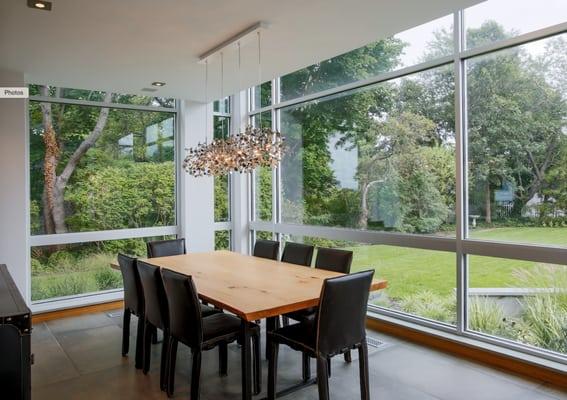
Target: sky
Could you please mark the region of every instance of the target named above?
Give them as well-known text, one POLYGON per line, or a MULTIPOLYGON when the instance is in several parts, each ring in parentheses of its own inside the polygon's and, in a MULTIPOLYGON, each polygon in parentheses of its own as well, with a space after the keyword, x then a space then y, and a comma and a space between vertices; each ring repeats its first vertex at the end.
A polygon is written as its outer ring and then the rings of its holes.
MULTIPOLYGON (((492 19, 503 25, 506 30, 515 30, 521 34, 561 23, 567 22, 567 0, 488 0, 465 10, 465 27, 479 27, 485 20, 492 19)), ((428 42, 433 39, 433 32, 443 28, 450 28, 453 23, 453 15, 448 15, 396 35, 394 36, 408 43, 401 63, 406 66, 415 64, 420 61, 428 42)), ((537 52, 543 50, 541 46, 530 46, 530 50, 537 52)))

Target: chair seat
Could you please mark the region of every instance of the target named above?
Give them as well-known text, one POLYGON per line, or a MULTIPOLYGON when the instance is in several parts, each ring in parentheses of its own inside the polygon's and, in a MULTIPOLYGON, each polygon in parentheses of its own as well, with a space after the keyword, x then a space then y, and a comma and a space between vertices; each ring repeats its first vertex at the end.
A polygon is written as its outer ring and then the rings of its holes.
MULTIPOLYGON (((241 334, 241 320, 237 317, 232 315, 221 313, 216 313, 202 319, 204 348, 205 346, 207 348, 214 345, 219 342, 226 341, 230 342, 236 340, 238 340, 241 334)), ((260 332, 260 327, 253 323, 251 334, 258 336, 260 332)))
POLYGON ((287 345, 293 349, 296 350, 308 353, 310 355, 314 356, 316 351, 316 338, 315 321, 313 319, 306 322, 285 326, 268 333, 272 341, 287 345))
POLYGON ((302 310, 300 310, 285 314, 285 317, 301 322, 310 322, 314 320, 316 316, 317 311, 317 307, 310 307, 310 308, 302 310))
POLYGON ((208 306, 201 304, 201 313, 203 317, 206 317, 214 314, 221 313, 222 311, 209 306, 208 306))

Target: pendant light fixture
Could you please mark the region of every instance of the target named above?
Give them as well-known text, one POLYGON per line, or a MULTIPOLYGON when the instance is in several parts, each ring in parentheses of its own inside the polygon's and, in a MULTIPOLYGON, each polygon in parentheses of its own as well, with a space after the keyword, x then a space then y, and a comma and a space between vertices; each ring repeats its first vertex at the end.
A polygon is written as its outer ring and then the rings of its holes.
MULTIPOLYGON (((252 171, 258 167, 276 167, 281 159, 283 151, 283 143, 284 139, 281 134, 270 127, 262 128, 260 115, 260 127, 247 126, 245 131, 225 138, 213 139, 211 143, 199 143, 196 147, 189 149, 183 164, 184 169, 193 176, 221 176, 232 172, 247 173, 252 171)), ((221 102, 224 94, 224 49, 236 43, 238 51, 238 73, 240 82, 240 58, 241 40, 253 33, 257 33, 258 53, 258 72, 259 84, 261 88, 261 31, 265 24, 259 23, 240 34, 232 41, 228 41, 202 56, 201 60, 205 62, 206 76, 205 83, 206 87, 205 92, 206 108, 208 112, 207 86, 208 82, 208 60, 219 52, 221 61, 221 102)), ((207 133, 208 131, 208 115, 207 111, 207 133)))

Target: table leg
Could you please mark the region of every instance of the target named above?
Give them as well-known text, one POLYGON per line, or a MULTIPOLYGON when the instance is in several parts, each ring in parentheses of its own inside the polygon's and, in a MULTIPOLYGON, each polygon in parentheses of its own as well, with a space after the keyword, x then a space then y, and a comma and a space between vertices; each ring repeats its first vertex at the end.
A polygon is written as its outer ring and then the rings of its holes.
POLYGON ((250 332, 250 325, 248 321, 242 320, 241 324, 242 326, 242 341, 241 352, 242 374, 242 400, 252 400, 252 364, 250 332))
POLYGON ((270 341, 271 343, 270 337, 267 333, 273 331, 277 328, 277 319, 280 317, 270 317, 266 319, 266 346, 265 355, 267 360, 269 360, 270 356, 270 341))

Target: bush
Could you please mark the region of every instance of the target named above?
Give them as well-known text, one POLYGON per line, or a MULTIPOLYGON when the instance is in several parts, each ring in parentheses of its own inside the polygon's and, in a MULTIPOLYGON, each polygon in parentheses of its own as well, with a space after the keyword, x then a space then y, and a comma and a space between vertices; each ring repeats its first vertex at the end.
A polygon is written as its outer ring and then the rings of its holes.
POLYGON ((107 290, 121 288, 123 285, 122 278, 119 272, 113 270, 109 268, 105 268, 99 270, 94 273, 94 277, 98 288, 98 290, 107 290))
POLYGON ((456 309, 455 298, 453 295, 447 296, 441 296, 429 290, 425 290, 409 295, 401 299, 401 307, 403 311, 423 317, 438 321, 449 323, 455 323, 456 319, 456 309))
POLYGON ((549 292, 539 293, 525 298, 523 302, 524 310, 519 325, 519 340, 532 345, 559 352, 567 353, 567 267, 547 264, 540 264, 529 270, 519 270, 515 272, 515 276, 524 287, 549 289, 549 292))
POLYGON ((514 335, 510 334, 504 311, 494 300, 488 299, 484 297, 476 297, 474 298, 470 298, 468 310, 469 312, 469 329, 491 335, 510 337, 514 335))

